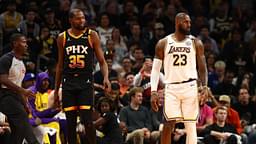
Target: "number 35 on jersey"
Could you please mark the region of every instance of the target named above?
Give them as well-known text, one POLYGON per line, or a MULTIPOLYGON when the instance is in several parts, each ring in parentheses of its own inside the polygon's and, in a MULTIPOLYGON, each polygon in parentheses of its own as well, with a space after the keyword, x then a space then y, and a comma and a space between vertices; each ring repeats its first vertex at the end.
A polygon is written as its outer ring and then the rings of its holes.
POLYGON ((74 46, 70 46, 66 48, 66 52, 69 58, 69 67, 72 68, 84 68, 85 66, 85 55, 89 54, 87 52, 88 46, 80 45, 72 45, 74 46))

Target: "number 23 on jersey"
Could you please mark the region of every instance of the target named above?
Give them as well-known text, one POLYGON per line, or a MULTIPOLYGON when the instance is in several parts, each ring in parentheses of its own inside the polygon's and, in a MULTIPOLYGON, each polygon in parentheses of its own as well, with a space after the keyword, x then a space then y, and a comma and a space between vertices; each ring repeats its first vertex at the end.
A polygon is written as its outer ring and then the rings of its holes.
POLYGON ((174 62, 173 61, 173 66, 185 66, 187 63, 187 55, 185 54, 173 54, 174 62))

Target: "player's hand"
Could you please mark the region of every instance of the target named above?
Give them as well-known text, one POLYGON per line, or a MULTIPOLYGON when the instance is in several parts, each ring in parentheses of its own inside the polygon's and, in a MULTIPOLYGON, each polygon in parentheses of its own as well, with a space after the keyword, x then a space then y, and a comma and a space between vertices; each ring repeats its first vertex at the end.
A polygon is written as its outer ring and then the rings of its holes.
POLYGON ((106 92, 110 92, 111 90, 111 86, 110 82, 108 78, 104 78, 103 85, 104 85, 104 89, 106 92))
POLYGON ((59 95, 58 90, 54 90, 54 108, 59 108, 60 106, 59 95))
POLYGON ((28 98, 29 97, 34 97, 35 96, 33 92, 30 90, 21 88, 23 89, 20 91, 20 93, 21 95, 28 98))
POLYGON ((154 112, 157 112, 159 108, 158 107, 159 103, 159 99, 157 91, 152 91, 151 94, 151 107, 154 112))

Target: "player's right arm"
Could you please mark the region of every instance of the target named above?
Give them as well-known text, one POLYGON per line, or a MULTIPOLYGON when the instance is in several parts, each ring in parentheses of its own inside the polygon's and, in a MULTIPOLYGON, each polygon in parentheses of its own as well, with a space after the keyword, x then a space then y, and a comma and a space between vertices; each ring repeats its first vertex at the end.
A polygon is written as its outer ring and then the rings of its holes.
POLYGON ((62 72, 63 68, 64 54, 64 32, 60 34, 59 35, 57 39, 58 55, 58 61, 56 67, 55 83, 55 89, 54 94, 56 101, 58 98, 58 92, 60 87, 61 81, 62 72))
POLYGON ((160 71, 162 64, 163 59, 164 61, 164 54, 165 46, 167 42, 167 39, 165 38, 160 40, 159 40, 157 44, 156 43, 155 52, 155 57, 153 61, 153 63, 151 75, 150 79, 151 87, 151 106, 153 110, 154 111, 158 111, 158 105, 159 101, 157 92, 158 82, 159 84, 160 71))

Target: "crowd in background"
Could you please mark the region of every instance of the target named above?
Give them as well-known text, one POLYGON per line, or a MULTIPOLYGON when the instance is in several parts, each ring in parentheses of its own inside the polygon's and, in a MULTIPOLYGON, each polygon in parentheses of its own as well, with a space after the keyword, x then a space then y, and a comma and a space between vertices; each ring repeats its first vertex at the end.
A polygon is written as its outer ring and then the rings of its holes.
MULTIPOLYGON (((175 30, 175 15, 179 12, 187 12, 191 18, 191 34, 202 40, 204 46, 209 78, 208 83, 210 90, 209 98, 200 102, 200 109, 207 105, 208 111, 200 112, 198 126, 199 136, 205 137, 216 122, 224 118, 218 113, 226 110, 220 106, 226 106, 227 116, 223 119, 235 129, 231 132, 240 136, 243 142, 251 144, 256 141, 256 115, 254 111, 256 107, 256 14, 255 10, 256 4, 255 0, 57 0, 0 0, 0 56, 10 51, 9 38, 12 33, 19 32, 25 35, 28 41, 28 51, 24 60, 27 70, 27 74, 22 85, 26 88, 34 85, 37 73, 47 72, 48 85, 42 93, 54 88, 55 67, 58 53, 56 39, 59 33, 69 28, 68 13, 71 8, 81 8, 86 15, 87 26, 97 31, 100 37, 102 49, 109 68, 109 73, 112 89, 110 93, 103 93, 103 77, 95 60, 94 76, 95 88, 95 103, 109 103, 118 120, 125 141, 132 141, 137 144, 142 141, 133 141, 131 134, 136 131, 140 137, 141 131, 145 143, 155 143, 160 134, 162 119, 162 114, 152 112, 150 105, 150 77, 156 42, 175 30), (129 109, 131 105, 139 105, 140 112, 134 113, 129 109), (108 97, 110 101, 102 99, 108 97), (143 94, 141 98, 137 93, 143 94)), ((184 134, 179 124, 174 134, 174 141, 180 143, 184 134)), ((163 76, 160 76, 159 93, 164 90, 163 76)), ((6 131, 10 131, 3 121, 0 131, 0 135, 6 131)), ((98 129, 106 134, 112 128, 105 128, 101 130, 102 126, 98 129)), ((108 114, 107 119, 115 118, 112 114, 108 114)), ((34 126, 38 125, 38 120, 33 122, 34 126)), ((103 114, 99 107, 95 106, 99 112, 103 114)))

